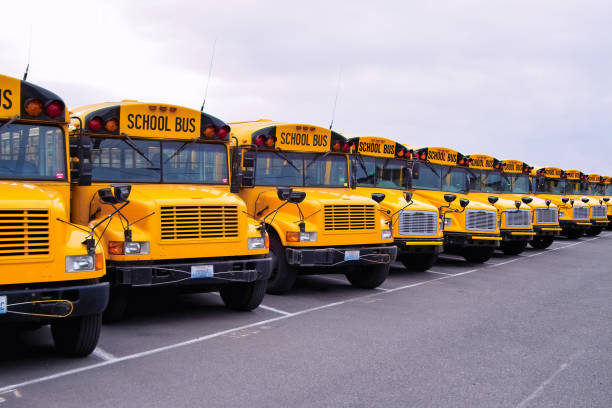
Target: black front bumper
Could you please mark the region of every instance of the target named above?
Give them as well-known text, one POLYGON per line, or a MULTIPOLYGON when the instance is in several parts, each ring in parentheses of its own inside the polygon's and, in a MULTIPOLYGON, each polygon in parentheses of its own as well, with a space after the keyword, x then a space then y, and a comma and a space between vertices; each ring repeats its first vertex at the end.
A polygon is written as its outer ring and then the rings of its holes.
POLYGON ((408 254, 437 254, 443 251, 443 245, 444 241, 443 238, 436 238, 428 239, 424 238, 420 239, 407 239, 395 238, 394 243, 397 247, 399 253, 408 254), (434 242, 439 244, 435 245, 434 242))
POLYGON ((260 280, 266 280, 270 277, 272 268, 272 257, 258 257, 257 258, 219 259, 198 259, 187 262, 149 262, 109 262, 107 269, 107 273, 113 285, 125 285, 137 287, 142 287, 162 285, 199 286, 217 286, 225 284, 240 282, 252 282, 260 280), (198 275, 195 271, 192 278, 192 267, 199 266, 201 270, 203 266, 212 266, 212 272, 198 275))
POLYGON ((513 241, 530 241, 535 235, 533 230, 520 230, 504 229, 500 229, 500 233, 502 237, 502 241, 506 242, 513 241))
POLYGON ((581 220, 579 221, 573 220, 559 220, 560 227, 564 230, 585 230, 591 227, 591 223, 589 219, 585 220, 581 220))
POLYGON ((559 236, 561 232, 561 228, 559 226, 555 225, 546 226, 542 225, 543 226, 534 225, 533 228, 536 233, 535 237, 554 237, 559 236))
POLYGON ((105 282, 70 286, 70 282, 65 282, 65 286, 57 283, 52 283, 47 287, 38 284, 36 288, 0 288, 0 297, 6 297, 6 313, 0 312, 0 323, 15 322, 46 322, 61 318, 82 316, 102 313, 108 304, 109 294, 109 284, 105 282))
POLYGON ((606 218, 606 220, 602 219, 591 219, 590 221, 593 227, 600 227, 604 228, 608 226, 609 222, 606 218))
POLYGON ((495 248, 500 246, 500 239, 495 240, 489 238, 500 238, 494 234, 471 233, 449 232, 444 232, 444 244, 445 250, 449 248, 491 247, 495 248))
POLYGON ((285 252, 287 261, 290 265, 304 267, 330 267, 342 265, 346 266, 350 265, 385 264, 389 264, 395 260, 397 256, 397 247, 393 245, 389 246, 365 247, 312 248, 304 247, 305 248, 289 247, 285 248, 285 252), (359 260, 346 260, 346 251, 359 251, 359 260))

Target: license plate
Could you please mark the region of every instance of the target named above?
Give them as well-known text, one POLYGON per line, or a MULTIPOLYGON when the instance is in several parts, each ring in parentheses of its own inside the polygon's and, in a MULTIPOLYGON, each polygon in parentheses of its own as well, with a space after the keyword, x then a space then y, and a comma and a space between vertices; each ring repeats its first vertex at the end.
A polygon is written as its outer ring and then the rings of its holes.
POLYGON ((191 266, 191 278, 210 278, 214 276, 213 267, 213 265, 197 265, 195 266, 191 266))
POLYGON ((360 256, 360 251, 358 250, 352 250, 348 251, 345 251, 345 255, 344 260, 346 261, 350 261, 359 260, 360 256))
POLYGON ((5 296, 0 296, 0 314, 6 314, 7 312, 7 297, 5 296))

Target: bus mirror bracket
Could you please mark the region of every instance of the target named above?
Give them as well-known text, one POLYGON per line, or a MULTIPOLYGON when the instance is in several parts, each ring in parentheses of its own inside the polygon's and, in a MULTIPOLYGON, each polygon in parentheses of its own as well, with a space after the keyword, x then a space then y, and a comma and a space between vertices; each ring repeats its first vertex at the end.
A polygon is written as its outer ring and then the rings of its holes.
POLYGON ((231 161, 231 175, 230 192, 236 194, 240 192, 240 186, 242 185, 243 173, 242 168, 240 164, 241 152, 242 149, 237 145, 232 148, 231 161))
POLYGON ((255 153, 250 150, 245 150, 242 156, 242 165, 243 169, 240 182, 242 187, 254 187, 254 180, 255 166, 256 162, 255 153))
POLYGON ((93 167, 91 163, 91 157, 93 149, 93 143, 90 137, 84 134, 82 118, 74 116, 70 118, 79 121, 79 134, 69 142, 70 156, 78 159, 78 161, 72 163, 71 174, 71 179, 77 181, 79 186, 89 186, 92 182, 92 173, 93 167))

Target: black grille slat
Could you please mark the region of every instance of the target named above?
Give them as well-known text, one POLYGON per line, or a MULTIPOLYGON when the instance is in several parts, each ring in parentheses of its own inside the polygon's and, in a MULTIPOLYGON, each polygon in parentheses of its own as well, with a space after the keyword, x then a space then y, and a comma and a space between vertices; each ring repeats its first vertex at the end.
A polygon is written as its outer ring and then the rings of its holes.
POLYGON ((371 230, 375 229, 376 222, 375 209, 374 205, 325 205, 324 209, 325 231, 343 231, 366 230, 371 230))
POLYGON ((161 240, 201 239, 222 238, 233 238, 238 237, 238 208, 235 206, 169 206, 161 208, 161 240))
POLYGON ((48 210, 4 209, 0 211, 0 257, 31 256, 50 255, 50 247, 49 214, 48 210))

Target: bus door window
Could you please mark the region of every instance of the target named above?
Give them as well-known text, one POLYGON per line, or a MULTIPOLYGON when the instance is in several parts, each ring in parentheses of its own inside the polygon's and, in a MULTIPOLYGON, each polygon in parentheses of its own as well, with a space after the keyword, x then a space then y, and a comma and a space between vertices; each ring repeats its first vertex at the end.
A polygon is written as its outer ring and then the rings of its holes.
POLYGON ((530 190, 530 180, 528 175, 512 175, 512 193, 519 194, 529 194, 530 190))
POLYGON ((405 180, 407 169, 405 162, 400 160, 379 158, 377 161, 377 172, 378 178, 375 186, 382 188, 399 189, 405 188, 404 180, 405 180))
POLYGON ((356 173, 357 185, 364 187, 375 187, 376 179, 376 159, 372 157, 367 157, 361 156, 359 157, 353 157, 352 160, 356 161, 354 166, 356 173))
POLYGON ((325 157, 318 157, 312 154, 304 154, 304 158, 303 162, 305 166, 304 181, 304 186, 318 186, 341 187, 348 187, 347 157, 343 155, 329 155, 325 157))
POLYGON ((161 175, 160 168, 161 164, 160 149, 160 142, 149 140, 134 140, 135 144, 145 157, 137 152, 122 139, 114 138, 93 138, 92 165, 93 166, 92 177, 93 181, 150 182, 157 183, 161 181, 161 175))
POLYGON ((296 153, 284 153, 282 157, 274 152, 266 151, 261 151, 257 153, 257 159, 255 165, 255 184, 259 185, 278 186, 303 186, 303 166, 301 154, 296 153))
POLYGON ((412 182, 413 188, 418 189, 437 190, 441 190, 441 179, 443 170, 441 166, 435 164, 423 163, 422 164, 419 169, 419 174, 418 178, 414 178, 412 182))
POLYGON ((487 170, 482 172, 483 176, 482 181, 482 192, 491 193, 497 193, 501 192, 502 176, 500 172, 487 170))
POLYGON ((442 191, 452 192, 459 193, 466 193, 468 190, 468 173, 466 169, 455 167, 443 167, 442 182, 442 191))

